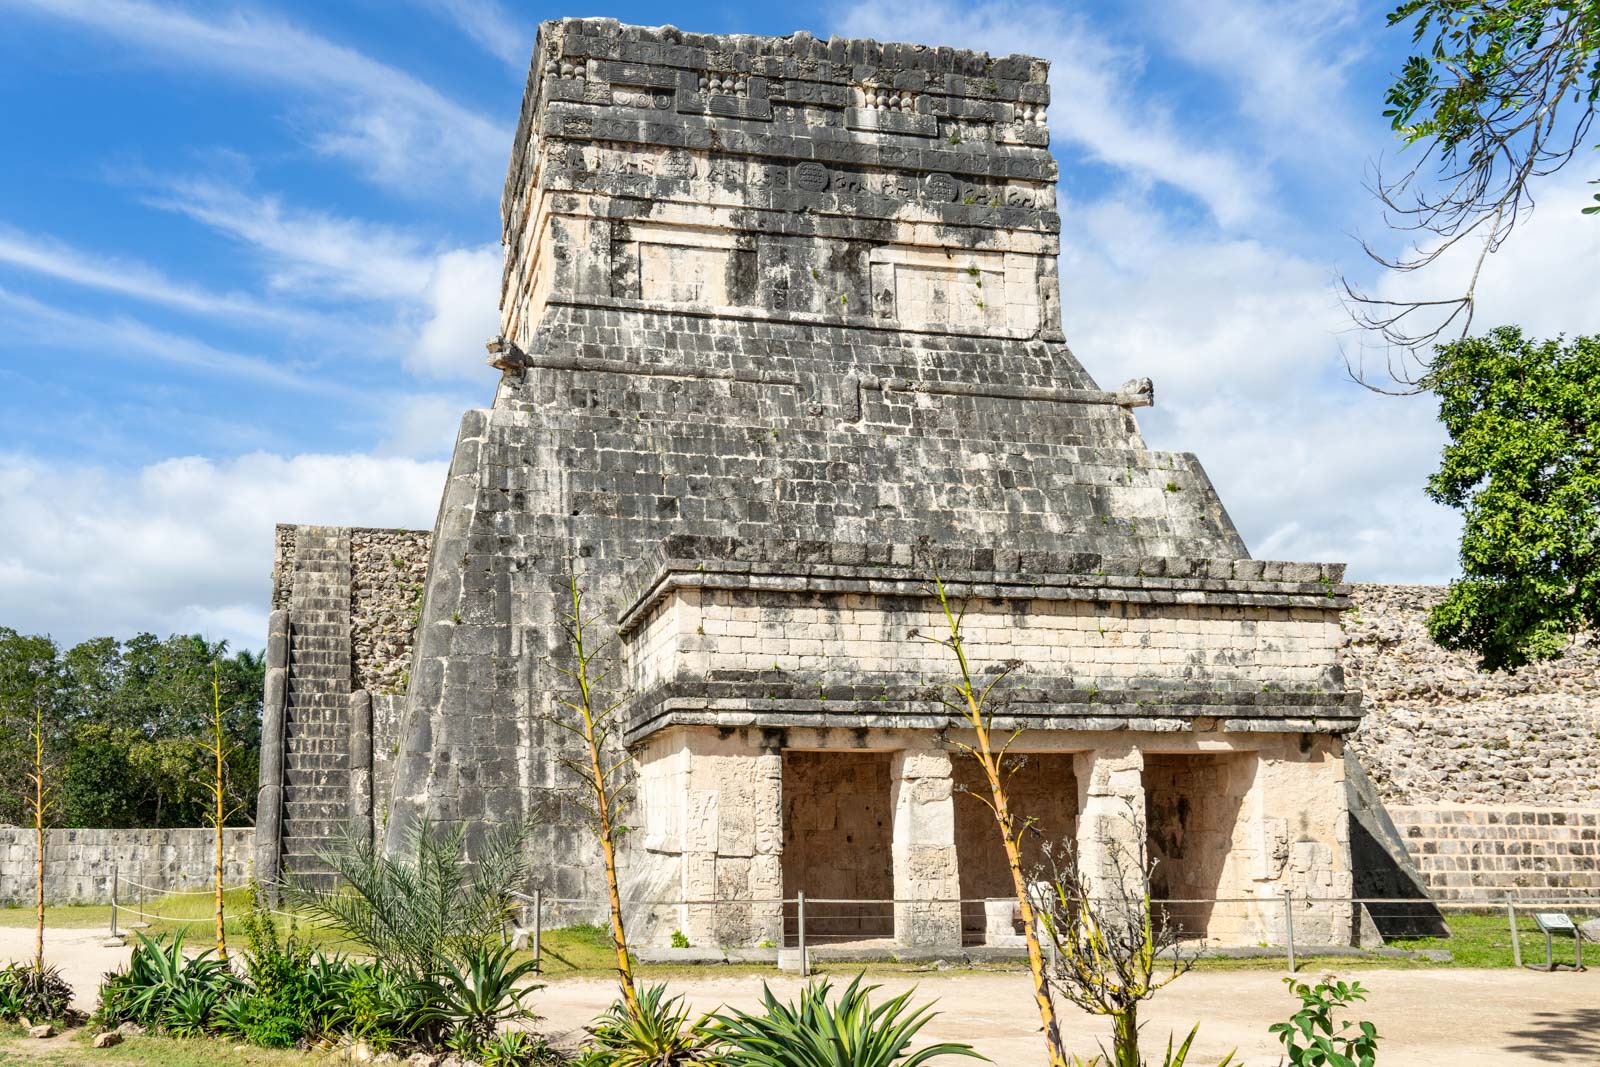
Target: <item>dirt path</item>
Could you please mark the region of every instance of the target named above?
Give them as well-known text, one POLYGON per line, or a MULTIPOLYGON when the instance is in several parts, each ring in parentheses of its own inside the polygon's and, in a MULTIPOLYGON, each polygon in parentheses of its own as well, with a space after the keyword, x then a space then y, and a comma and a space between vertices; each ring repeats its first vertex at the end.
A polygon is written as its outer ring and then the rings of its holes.
MULTIPOLYGON (((1503 1067, 1600 1063, 1600 972, 1581 974, 1459 970, 1362 971, 1357 976, 1370 991, 1368 1005, 1357 1017, 1374 1021, 1382 1038, 1379 1061, 1414 1067, 1503 1067)), ((1278 973, 1251 971, 1191 973, 1160 993, 1145 1013, 1146 1055, 1158 1059, 1169 1031, 1185 1033, 1197 1020, 1203 1023, 1189 1062, 1197 1067, 1209 1067, 1234 1048, 1249 1067, 1271 1067, 1279 1062, 1281 1050, 1266 1028, 1287 1016, 1294 1005, 1278 973)), ((1044 1063, 1025 974, 931 974, 921 978, 897 975, 878 979, 886 994, 917 985, 917 998, 937 998, 940 1015, 922 1033, 929 1039, 963 1039, 1004 1067, 1044 1063)), ((570 979, 552 983, 529 998, 548 1032, 570 1031, 592 1018, 613 999, 615 986, 601 981, 570 979)), ((698 1011, 721 1006, 757 1007, 760 980, 709 977, 672 982, 698 1011)), ((1063 1016, 1071 1050, 1085 1056, 1095 1051, 1097 1039, 1109 1040, 1109 1027, 1070 1009, 1063 1016)), ((784 977, 771 983, 780 997, 791 997, 802 983, 784 977)))
MULTIPOLYGON (((75 992, 74 1006, 88 1013, 95 1007, 97 990, 103 974, 126 964, 131 954, 129 947, 103 947, 109 935, 105 929, 46 928, 46 961, 58 967, 75 992)), ((32 928, 0 927, 0 963, 16 959, 31 959, 34 951, 34 932, 32 928)))
MULTIPOLYGON (((1600 1064, 1600 970, 1582 974, 1443 969, 1437 970, 1362 970, 1355 974, 1372 993, 1359 1017, 1375 1021, 1382 1037, 1380 1061, 1415 1067, 1515 1067, 1538 1064, 1600 1064)), ((1183 1034, 1198 1020, 1203 1024, 1189 1063, 1207 1067, 1235 1047, 1247 1065, 1266 1067, 1279 1063, 1279 1049, 1265 1028, 1287 1016, 1293 1004, 1277 973, 1260 970, 1191 973, 1160 994, 1144 1013, 1149 1055, 1171 1030, 1183 1034)), ((941 1013, 923 1033, 930 1039, 964 1039, 1005 1067, 1043 1062, 1025 974, 929 974, 922 976, 892 975, 876 979, 887 994, 917 985, 917 999, 936 998, 941 1013)), ((105 931, 64 929, 47 932, 47 954, 78 992, 78 1007, 90 1011, 101 975, 126 963, 129 949, 104 947, 105 931)), ((568 979, 550 983, 529 999, 552 1036, 577 1030, 611 1003, 615 987, 604 980, 568 979)), ((708 974, 672 981, 673 992, 686 995, 695 1009, 758 1006, 761 980, 708 974)), ((1063 1016, 1072 1049, 1087 1056, 1109 1032, 1103 1021, 1068 1010, 1063 1016)), ((26 957, 32 950, 32 930, 0 927, 0 961, 26 957)), ((797 978, 776 977, 771 984, 780 997, 792 997, 802 984, 797 978)))

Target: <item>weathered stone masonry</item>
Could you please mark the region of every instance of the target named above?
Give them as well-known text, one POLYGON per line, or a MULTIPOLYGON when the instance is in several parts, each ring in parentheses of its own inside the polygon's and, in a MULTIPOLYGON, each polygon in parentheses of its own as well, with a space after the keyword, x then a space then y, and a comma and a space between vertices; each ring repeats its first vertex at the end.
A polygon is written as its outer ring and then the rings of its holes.
MULTIPOLYGON (((1346 898, 1351 891, 1342 743, 1361 715, 1338 662, 1338 616, 1349 605, 1340 567, 1252 561, 1196 457, 1147 449, 1131 410, 1152 400, 1147 381, 1103 391, 1066 349, 1059 320, 1057 171, 1047 148, 1045 63, 1035 59, 859 41, 708 36, 569 19, 541 27, 503 200, 503 335, 489 347, 501 377, 492 408, 464 416, 435 527, 401 719, 391 736, 362 670, 395 681, 376 651, 364 668, 358 618, 394 618, 398 585, 359 608, 354 580, 336 588, 339 560, 359 555, 357 532, 295 529, 287 613, 282 863, 299 870, 340 821, 381 820, 390 845, 421 815, 473 835, 533 813, 538 882, 549 894, 598 898, 593 849, 559 760, 566 736, 551 723, 565 650, 558 623, 569 574, 579 574, 597 620, 618 632, 639 798, 627 860, 635 900, 677 901, 654 928, 732 944, 787 937, 780 898, 887 885, 896 900, 889 931, 900 943, 951 945, 975 934, 954 902, 964 884, 989 893, 992 856, 956 816, 956 767, 941 737, 956 725, 927 692, 946 672, 915 634, 935 623, 923 583, 931 565, 972 605, 970 638, 979 662, 1023 661, 1005 717, 1057 781, 1035 783, 1093 864, 1147 832, 1192 883, 1260 902, 1211 932, 1254 940, 1277 935, 1283 891, 1346 898), (830 816, 805 796, 846 768, 872 826, 830 816), (1197 815, 1160 797, 1187 782, 1215 783, 1227 798, 1197 815), (352 763, 370 749, 375 800, 352 763), (395 738, 388 788, 377 763, 395 738)), ((1348 940, 1352 916, 1330 909, 1303 937, 1348 940)))

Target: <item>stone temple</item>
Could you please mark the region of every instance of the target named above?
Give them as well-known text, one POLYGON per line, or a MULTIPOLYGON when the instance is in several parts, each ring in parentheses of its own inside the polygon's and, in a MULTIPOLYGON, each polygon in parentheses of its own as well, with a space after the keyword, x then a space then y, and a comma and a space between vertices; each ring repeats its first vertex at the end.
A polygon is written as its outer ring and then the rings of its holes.
MULTIPOLYGON (((551 721, 567 652, 559 624, 572 572, 586 585, 596 624, 614 633, 636 791, 623 863, 642 935, 661 939, 678 929, 697 944, 754 945, 794 937, 792 899, 884 902, 816 907, 821 932, 940 948, 985 940, 984 900, 1012 893, 975 767, 945 742, 958 725, 932 693, 952 669, 927 592, 932 568, 966 601, 967 651, 981 672, 1015 662, 1002 722, 1021 730, 1013 798, 1047 840, 1075 840, 1091 863, 1144 834, 1164 897, 1238 899, 1185 920, 1211 937, 1251 944, 1281 935, 1285 896, 1349 899, 1352 883, 1344 743, 1361 716, 1338 661, 1343 567, 1253 560, 1195 455, 1148 449, 1133 414, 1153 400, 1147 380, 1109 391, 1091 379, 1066 345, 1060 311, 1057 169, 1047 138, 1047 66, 1039 59, 859 40, 710 36, 589 19, 541 26, 503 196, 502 334, 488 345, 500 377, 491 408, 465 413, 433 532, 279 527, 258 858, 261 873, 318 874, 317 853, 349 824, 394 844, 410 819, 484 829, 531 814, 537 886, 549 897, 601 900, 596 852, 560 757, 571 741, 551 721)), ((1349 942, 1350 908, 1326 907, 1295 919, 1299 938, 1349 942)))

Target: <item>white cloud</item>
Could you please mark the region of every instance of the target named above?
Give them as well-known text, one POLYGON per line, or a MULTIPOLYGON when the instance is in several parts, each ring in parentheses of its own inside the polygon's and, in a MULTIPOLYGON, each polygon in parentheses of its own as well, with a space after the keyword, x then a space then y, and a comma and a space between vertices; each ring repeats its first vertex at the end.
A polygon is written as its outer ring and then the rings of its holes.
POLYGON ((428 314, 408 355, 407 366, 418 373, 434 377, 461 376, 482 377, 486 355, 484 342, 499 332, 498 298, 503 260, 498 246, 493 245, 475 249, 459 249, 438 256, 424 296, 428 314))
MULTIPOLYGON (((1478 335, 1501 325, 1520 325, 1532 337, 1600 333, 1600 231, 1600 223, 1580 213, 1582 208, 1592 204, 1595 187, 1588 183, 1588 173, 1567 170, 1536 185, 1537 206, 1531 214, 1525 214, 1508 240, 1484 262, 1477 288, 1477 303, 1470 332, 1478 335)), ((1455 298, 1464 292, 1482 245, 1471 237, 1456 245, 1432 265, 1409 274, 1386 273, 1371 290, 1375 298, 1393 300, 1455 298)), ((1370 337, 1364 346, 1352 344, 1352 355, 1365 355, 1372 366, 1380 365, 1385 353, 1373 349, 1370 337)), ((1452 340, 1459 335, 1459 323, 1442 341, 1452 340)), ((1440 321, 1417 317, 1418 324, 1440 321)))
POLYGON ((1330 269, 1265 243, 1180 228, 1146 202, 1123 199, 1066 206, 1063 262, 1063 314, 1074 353, 1104 385, 1147 374, 1156 382, 1156 408, 1139 416, 1151 447, 1197 453, 1254 556, 1349 563, 1358 580, 1443 581, 1455 572, 1456 516, 1426 500, 1423 489, 1444 439, 1427 398, 1398 399, 1374 395, 1344 379, 1337 343, 1349 324, 1334 294, 1330 269))
POLYGON ((367 455, 276 455, 257 453, 231 459, 175 458, 131 471, 95 466, 65 466, 26 455, 0 453, 0 624, 73 642, 95 635, 199 630, 242 646, 262 646, 269 600, 273 526, 280 521, 428 528, 434 520, 447 464, 367 455))
POLYGON ((417 78, 274 16, 243 9, 192 11, 181 6, 134 0, 0 0, 0 6, 22 9, 104 33, 138 49, 154 62, 178 61, 234 80, 284 87, 302 93, 314 104, 315 147, 354 162, 358 173, 404 192, 471 190, 484 197, 498 193, 501 178, 484 161, 504 158, 513 131, 451 100, 417 78))
POLYGON ((1233 225, 1257 216, 1266 197, 1267 178, 1260 167, 1185 131, 1163 103, 1134 89, 1145 59, 1139 50, 1116 43, 1057 8, 999 0, 973 7, 958 7, 943 0, 913 4, 869 0, 833 12, 838 33, 889 40, 933 43, 1005 54, 1033 54, 1051 61, 1052 102, 1049 111, 1051 134, 1088 150, 1092 159, 1126 171, 1142 180, 1163 183, 1196 197, 1222 224, 1233 225))
POLYGON ((516 18, 495 0, 417 0, 424 6, 452 21, 464 34, 486 52, 494 56, 519 75, 529 69, 537 22, 531 17, 516 18))

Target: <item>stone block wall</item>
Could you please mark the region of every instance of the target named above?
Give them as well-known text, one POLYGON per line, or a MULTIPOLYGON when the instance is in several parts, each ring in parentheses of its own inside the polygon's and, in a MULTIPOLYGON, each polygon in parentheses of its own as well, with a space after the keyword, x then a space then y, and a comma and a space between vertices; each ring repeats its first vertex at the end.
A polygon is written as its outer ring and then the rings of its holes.
MULTIPOLYGON (((214 867, 214 831, 204 827, 165 829, 60 829, 47 831, 45 893, 49 904, 109 904, 114 867, 119 873, 122 900, 135 900, 140 892, 135 883, 154 888, 144 890, 147 900, 166 892, 202 890, 210 886, 214 867)), ((32 904, 35 889, 36 841, 31 828, 0 828, 0 907, 32 904)), ((254 830, 248 827, 224 829, 224 880, 229 887, 245 884, 251 876, 254 830)))
POLYGON ((1545 900, 1578 897, 1593 899, 1600 891, 1600 809, 1587 808, 1460 804, 1456 805, 1390 805, 1388 810, 1435 899, 1460 901, 1545 900))

